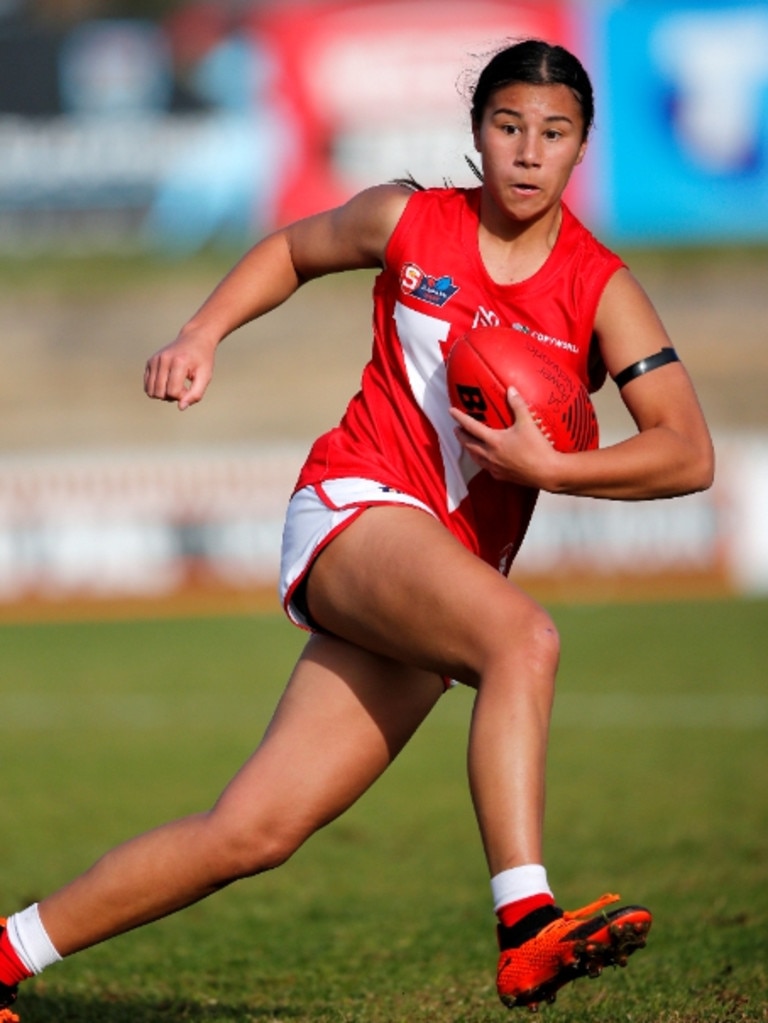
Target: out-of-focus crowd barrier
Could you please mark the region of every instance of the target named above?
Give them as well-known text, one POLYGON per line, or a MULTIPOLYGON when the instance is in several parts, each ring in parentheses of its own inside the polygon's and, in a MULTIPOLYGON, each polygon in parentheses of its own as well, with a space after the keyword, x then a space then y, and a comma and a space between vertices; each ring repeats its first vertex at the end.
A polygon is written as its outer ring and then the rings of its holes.
MULTIPOLYGON (((275 590, 283 513, 305 450, 297 447, 217 449, 186 454, 179 451, 0 459, 0 616, 26 603, 66 606, 67 602, 117 600, 176 600, 191 592, 228 596, 275 590)), ((768 593, 768 440, 737 435, 718 440, 718 476, 714 487, 706 493, 670 500, 628 503, 543 495, 513 574, 525 583, 551 596, 655 597, 768 593)))

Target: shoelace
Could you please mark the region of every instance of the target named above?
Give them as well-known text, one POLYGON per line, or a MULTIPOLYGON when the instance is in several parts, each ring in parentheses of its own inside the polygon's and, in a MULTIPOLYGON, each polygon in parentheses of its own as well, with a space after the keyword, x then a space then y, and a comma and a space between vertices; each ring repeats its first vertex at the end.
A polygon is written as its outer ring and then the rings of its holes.
POLYGON ((569 922, 575 920, 589 917, 600 910, 605 906, 620 900, 620 896, 615 894, 607 893, 594 902, 577 910, 568 911, 564 911, 562 916, 556 919, 544 927, 538 934, 543 935, 548 932, 562 930, 565 925, 569 922))
POLYGON ((565 911, 563 915, 563 920, 571 920, 589 916, 594 914, 605 906, 616 902, 620 900, 620 896, 616 894, 606 893, 594 902, 580 909, 572 911, 565 911))

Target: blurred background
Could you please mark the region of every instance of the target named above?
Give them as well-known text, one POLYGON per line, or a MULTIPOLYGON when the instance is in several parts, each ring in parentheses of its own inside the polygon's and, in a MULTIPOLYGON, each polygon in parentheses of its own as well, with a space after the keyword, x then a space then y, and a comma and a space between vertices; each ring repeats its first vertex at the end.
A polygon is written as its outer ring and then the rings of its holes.
MULTIPOLYGON (((3 346, 0 448, 0 618, 125 607, 254 607, 273 600, 283 510, 309 441, 340 418, 370 349, 369 273, 311 283, 286 306, 226 341, 205 403, 180 416, 173 407, 146 401, 141 390, 144 360, 174 335, 244 248, 280 224, 341 201, 362 187, 409 173, 425 184, 472 184, 467 90, 490 53, 511 39, 533 35, 564 44, 580 56, 596 85, 597 117, 589 154, 569 189, 568 202, 595 233, 623 255, 649 292, 694 379, 718 445, 718 480, 708 494, 643 505, 544 497, 515 572, 547 596, 622 597, 768 593, 768 328, 768 7, 763 0, 567 0, 520 3, 503 0, 221 0, 217 2, 85 0, 0 0, 0 318, 3 346)), ((605 443, 632 428, 611 384, 596 398, 605 443)))

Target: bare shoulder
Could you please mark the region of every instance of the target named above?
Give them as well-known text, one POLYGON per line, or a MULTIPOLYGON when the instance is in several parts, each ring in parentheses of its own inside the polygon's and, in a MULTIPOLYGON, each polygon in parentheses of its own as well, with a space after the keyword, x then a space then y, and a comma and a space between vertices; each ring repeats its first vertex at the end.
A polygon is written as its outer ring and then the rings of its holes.
POLYGON ((379 261, 382 261, 389 240, 412 194, 412 190, 403 185, 393 183, 374 186, 360 192, 337 211, 339 220, 354 230, 365 244, 369 245, 379 261))
POLYGON ((602 310, 615 312, 629 305, 653 309, 652 303, 641 283, 627 267, 621 267, 612 275, 605 288, 598 312, 602 310))
POLYGON ((296 271, 305 279, 342 270, 382 266, 388 242, 412 193, 407 187, 395 184, 387 184, 372 187, 359 192, 342 205, 293 224, 286 231, 296 271))
POLYGON ((609 372, 614 375, 633 362, 653 354, 671 343, 663 323, 651 300, 640 283, 628 269, 622 268, 613 275, 606 286, 598 306, 595 321, 595 329, 600 345, 602 355, 609 372))

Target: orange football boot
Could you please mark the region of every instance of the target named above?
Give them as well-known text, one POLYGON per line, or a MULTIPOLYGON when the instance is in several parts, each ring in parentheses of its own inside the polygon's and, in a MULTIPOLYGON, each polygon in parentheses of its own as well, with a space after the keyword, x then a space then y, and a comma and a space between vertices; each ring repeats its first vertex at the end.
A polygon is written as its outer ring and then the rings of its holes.
POLYGON ((640 906, 628 906, 606 912, 603 907, 620 899, 618 895, 607 894, 595 902, 579 910, 562 913, 515 947, 504 947, 515 928, 498 927, 501 948, 497 976, 497 988, 500 999, 508 1007, 527 1007, 535 1012, 541 1002, 554 1003, 558 991, 564 984, 583 976, 598 977, 605 966, 614 965, 625 966, 628 958, 636 949, 644 947, 652 919, 650 911, 640 906))

